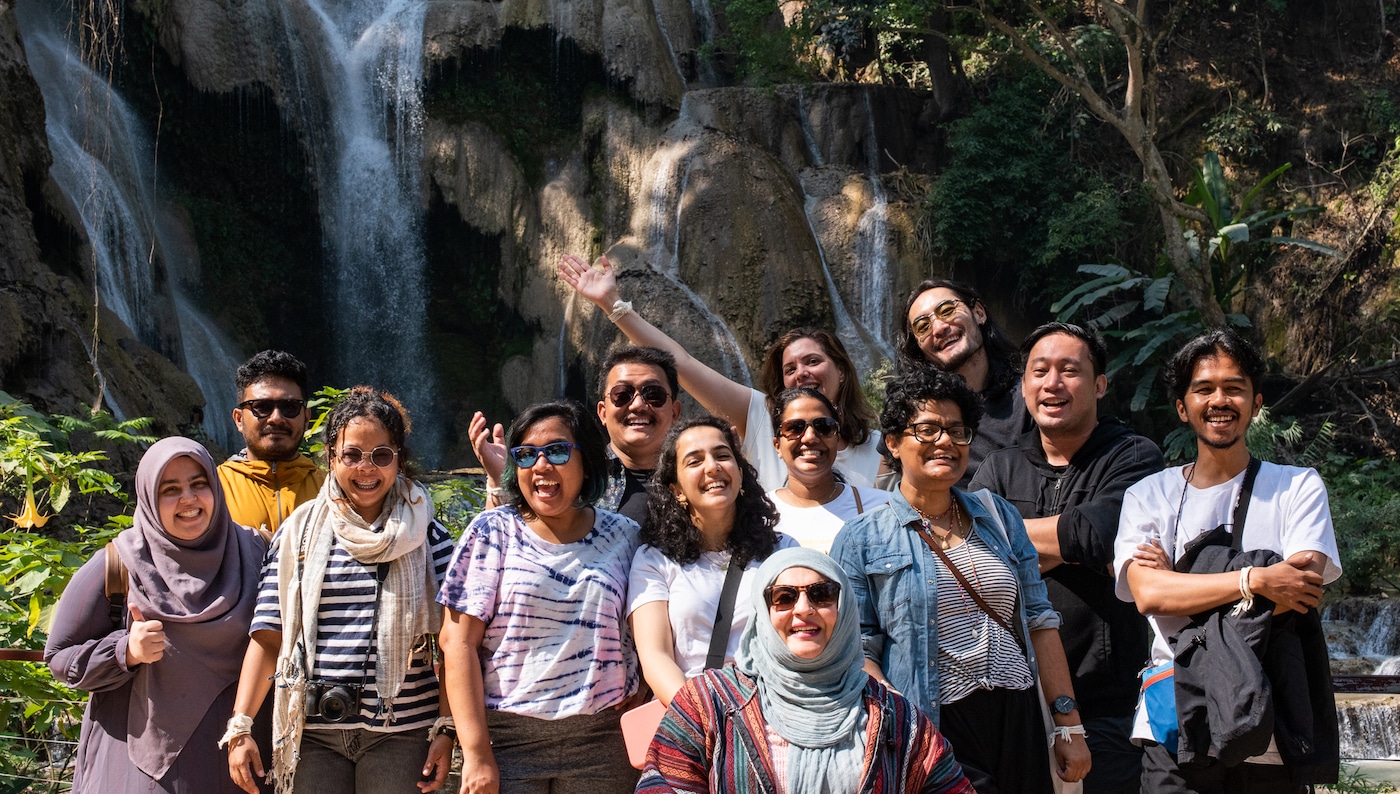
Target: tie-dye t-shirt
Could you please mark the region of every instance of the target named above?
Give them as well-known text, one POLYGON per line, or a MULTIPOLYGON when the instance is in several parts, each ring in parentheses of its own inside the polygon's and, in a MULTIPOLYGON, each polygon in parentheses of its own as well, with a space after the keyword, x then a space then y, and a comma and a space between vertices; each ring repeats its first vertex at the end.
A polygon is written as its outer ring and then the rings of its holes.
POLYGON ((593 529, 580 541, 564 545, 547 542, 533 532, 514 508, 504 507, 484 512, 473 521, 459 541, 438 597, 438 603, 486 623, 481 652, 486 708, 547 719, 597 713, 624 700, 638 685, 638 667, 633 643, 625 622, 629 568, 639 542, 637 524, 619 514, 597 509, 593 529))

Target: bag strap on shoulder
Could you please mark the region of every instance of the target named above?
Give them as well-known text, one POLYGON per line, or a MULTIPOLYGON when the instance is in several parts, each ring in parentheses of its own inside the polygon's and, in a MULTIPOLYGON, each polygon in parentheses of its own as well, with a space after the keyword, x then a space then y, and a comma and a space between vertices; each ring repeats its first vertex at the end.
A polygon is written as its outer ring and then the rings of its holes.
POLYGON ((1241 488, 1234 507, 1231 546, 1237 551, 1241 549, 1243 535, 1254 484, 1262 465, 1259 458, 1251 456, 1241 488))
POLYGON ((124 625, 126 601, 129 584, 129 574, 117 551, 114 541, 109 541, 105 548, 104 592, 108 600, 109 616, 114 626, 120 627, 124 625))
POLYGON ((744 572, 743 567, 735 564, 731 556, 715 617, 711 639, 705 664, 706 669, 719 668, 723 666, 732 626, 732 619, 738 588, 744 572))

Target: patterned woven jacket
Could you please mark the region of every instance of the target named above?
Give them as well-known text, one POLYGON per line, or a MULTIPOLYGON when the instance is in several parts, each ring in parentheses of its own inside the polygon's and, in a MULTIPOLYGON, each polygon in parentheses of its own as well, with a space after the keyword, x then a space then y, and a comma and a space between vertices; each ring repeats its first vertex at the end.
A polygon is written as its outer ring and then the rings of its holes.
MULTIPOLYGON (((781 789, 774 785, 774 769, 755 681, 731 666, 710 670, 686 683, 674 699, 650 746, 637 793, 690 792, 697 794, 777 794, 781 789)), ((950 744, 908 700, 870 679, 863 694, 868 714, 861 794, 961 794, 974 791, 953 756, 950 744)))

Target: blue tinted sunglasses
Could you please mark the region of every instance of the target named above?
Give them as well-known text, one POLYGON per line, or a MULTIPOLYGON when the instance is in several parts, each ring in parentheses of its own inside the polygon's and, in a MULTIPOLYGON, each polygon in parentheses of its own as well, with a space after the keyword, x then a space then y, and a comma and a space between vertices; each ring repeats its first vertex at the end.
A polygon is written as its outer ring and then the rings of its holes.
POLYGON ((572 442, 557 442, 542 446, 525 445, 513 447, 509 450, 511 457, 517 466, 522 469, 529 469, 537 463, 541 456, 551 464, 557 466, 563 465, 569 461, 577 445, 572 442))

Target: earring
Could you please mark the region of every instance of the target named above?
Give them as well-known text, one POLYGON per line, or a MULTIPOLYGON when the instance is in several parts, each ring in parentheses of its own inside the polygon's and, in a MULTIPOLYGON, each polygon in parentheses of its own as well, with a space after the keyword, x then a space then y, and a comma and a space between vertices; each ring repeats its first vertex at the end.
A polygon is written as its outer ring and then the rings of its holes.
POLYGON ((683 496, 677 496, 677 500, 680 505, 684 508, 689 508, 688 499, 683 496))
POLYGON ((741 488, 739 494, 741 497, 745 495, 745 490, 741 485, 741 488))

